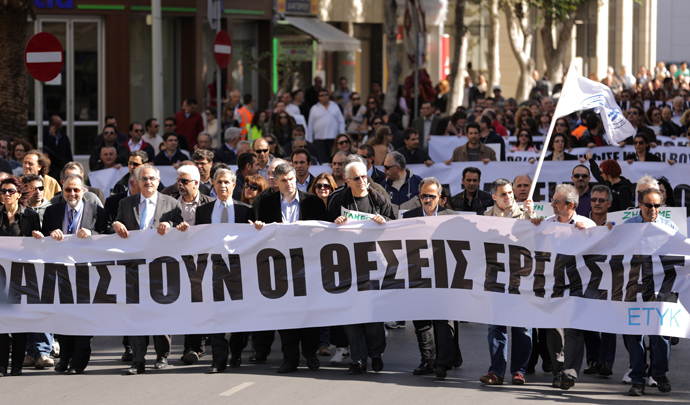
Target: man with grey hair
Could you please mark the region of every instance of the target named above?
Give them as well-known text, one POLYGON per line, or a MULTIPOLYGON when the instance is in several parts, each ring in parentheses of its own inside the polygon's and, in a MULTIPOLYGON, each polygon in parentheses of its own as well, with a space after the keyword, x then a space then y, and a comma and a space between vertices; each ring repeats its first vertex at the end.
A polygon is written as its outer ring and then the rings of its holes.
MULTIPOLYGON (((451 370, 459 350, 456 346, 454 337, 455 331, 455 322, 447 320, 419 320, 413 322, 421 357, 421 364, 413 371, 413 375, 422 375, 434 373, 437 378, 444 379, 447 375, 447 370, 451 370)), ((420 207, 408 211, 403 214, 404 219, 408 218, 452 215, 459 215, 454 211, 447 209, 439 205, 442 188, 440 182, 434 177, 426 177, 420 183, 420 192, 419 197, 422 203, 420 207)))
MULTIPOLYGON (((648 187, 638 193, 638 203, 641 213, 625 221, 626 224, 656 223, 668 228, 675 233, 679 231, 678 227, 671 221, 659 214, 659 210, 664 204, 662 192, 658 188, 648 187)), ((647 381, 646 360, 646 353, 644 341, 644 335, 623 335, 629 355, 631 369, 628 376, 631 378, 632 386, 629 391, 629 396, 643 396, 647 381)), ((670 338, 666 336, 651 335, 649 339, 651 379, 655 381, 660 392, 671 392, 671 384, 666 374, 669 370, 670 352, 670 338)), ((664 301, 664 297, 659 296, 658 301, 664 301)), ((637 275, 642 278, 642 274, 637 275)))
POLYGON ((252 151, 251 142, 246 140, 241 140, 243 141, 238 142, 237 150, 238 154, 238 156, 243 153, 250 152, 252 151))
POLYGON ((408 168, 406 168, 406 162, 404 156, 396 151, 388 153, 384 161, 384 167, 386 175, 386 179, 382 185, 391 198, 391 203, 399 206, 411 199, 419 193, 419 185, 422 179, 420 176, 416 175, 408 168))
POLYGON ((639 200, 639 194, 644 190, 648 188, 654 188, 658 189, 659 187, 658 181, 651 176, 646 174, 638 180, 636 184, 636 192, 638 195, 638 202, 639 200))
MULTIPOLYGON (((547 346, 552 357, 553 371, 555 376, 552 386, 566 390, 574 386, 584 358, 584 335, 582 330, 569 328, 563 329, 547 329, 547 346)), ((543 222, 569 224, 580 230, 597 226, 591 219, 577 214, 576 210, 579 200, 578 192, 573 185, 565 184, 559 184, 555 189, 551 205, 554 211, 554 215, 542 221, 542 218, 532 218, 531 220, 537 227, 543 222)))
POLYGON ((215 153, 214 162, 222 162, 229 165, 233 165, 236 164, 238 154, 237 146, 241 139, 241 129, 236 127, 230 127, 225 130, 224 137, 224 142, 215 153))
MULTIPOLYGON (((306 193, 298 189, 295 169, 287 163, 281 163, 275 167, 274 177, 279 191, 262 198, 258 207, 255 228, 260 229, 267 223, 293 223, 299 221, 317 220, 324 221, 328 219, 326 209, 320 198, 315 195, 306 193)), ((305 357, 308 368, 313 371, 318 370, 321 365, 315 353, 319 349, 320 337, 320 327, 312 327, 284 330, 278 331, 281 337, 283 357, 283 363, 278 370, 278 373, 290 373, 296 371, 299 364, 299 351, 301 343, 303 357, 305 357)))
POLYGON ((215 153, 215 149, 213 147, 213 138, 209 132, 204 131, 199 133, 197 137, 197 145, 196 150, 207 150, 215 153))
MULTIPOLYGON (((506 218, 519 219, 529 219, 537 217, 532 210, 533 204, 528 198, 521 208, 515 200, 511 182, 504 178, 499 178, 493 182, 491 189, 491 196, 495 203, 493 207, 485 211, 484 215, 506 218)), ((488 332, 488 337, 491 363, 488 374, 480 377, 480 383, 492 385, 499 385, 503 383, 506 369, 508 352, 507 341, 508 343, 507 327, 502 325, 489 325, 488 332)), ((525 376, 532 350, 532 329, 527 327, 511 326, 512 343, 510 371, 512 376, 512 384, 520 385, 525 384, 525 376)), ((485 282, 485 287, 490 291, 496 284, 496 280, 485 282)))
MULTIPOLYGON (((328 219, 338 225, 345 225, 348 220, 342 213, 344 209, 351 211, 373 215, 371 220, 382 226, 387 220, 395 220, 395 215, 391 203, 374 190, 368 186, 367 166, 361 161, 355 160, 345 166, 344 171, 348 186, 341 192, 330 194, 328 201, 328 219)), ((377 372, 383 370, 383 362, 381 356, 385 348, 385 330, 381 321, 363 324, 345 325, 344 329, 350 345, 352 364, 347 373, 352 376, 366 372, 367 358, 372 357, 372 369, 377 372)))
POLYGON ((198 168, 193 165, 183 165, 178 170, 177 187, 179 195, 178 200, 181 206, 183 221, 177 226, 177 230, 184 231, 191 225, 195 225, 195 221, 196 211, 199 206, 214 201, 214 198, 199 192, 200 180, 200 174, 198 168))

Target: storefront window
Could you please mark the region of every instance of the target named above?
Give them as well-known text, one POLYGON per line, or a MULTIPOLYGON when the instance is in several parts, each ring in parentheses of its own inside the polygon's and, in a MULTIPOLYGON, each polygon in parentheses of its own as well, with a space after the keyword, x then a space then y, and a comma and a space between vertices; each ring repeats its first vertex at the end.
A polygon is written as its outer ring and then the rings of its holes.
MULTIPOLYGON (((258 58, 258 52, 257 40, 258 36, 256 23, 249 23, 233 22, 232 27, 232 59, 228 68, 231 69, 230 74, 230 90, 239 90, 241 95, 250 94, 256 97, 258 93, 258 73, 251 69, 249 62, 251 58, 258 58)), ((266 72, 266 76, 270 78, 270 72, 266 72)))

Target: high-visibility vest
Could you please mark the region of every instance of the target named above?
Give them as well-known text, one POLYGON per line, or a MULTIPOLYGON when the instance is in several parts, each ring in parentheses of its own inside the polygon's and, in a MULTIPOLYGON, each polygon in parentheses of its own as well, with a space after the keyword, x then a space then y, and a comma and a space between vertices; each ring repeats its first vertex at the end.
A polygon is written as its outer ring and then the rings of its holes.
POLYGON ((237 115, 239 115, 239 122, 241 131, 242 139, 245 140, 247 139, 247 136, 250 132, 250 127, 253 119, 253 115, 250 110, 245 107, 247 106, 243 106, 237 110, 237 115))

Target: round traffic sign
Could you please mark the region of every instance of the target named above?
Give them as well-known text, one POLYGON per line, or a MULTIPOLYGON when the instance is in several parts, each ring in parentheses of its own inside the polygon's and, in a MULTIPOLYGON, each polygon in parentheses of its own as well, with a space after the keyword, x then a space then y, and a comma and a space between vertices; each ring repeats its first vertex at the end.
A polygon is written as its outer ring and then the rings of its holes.
POLYGON ((42 82, 46 82, 52 80, 58 76, 62 69, 64 61, 63 48, 59 41, 53 34, 42 32, 34 35, 27 44, 25 50, 25 64, 32 77, 42 82))
POLYGON ((232 53, 231 52, 231 41, 229 36, 226 31, 219 31, 216 36, 214 42, 214 57, 216 61, 220 68, 225 68, 229 65, 232 53))

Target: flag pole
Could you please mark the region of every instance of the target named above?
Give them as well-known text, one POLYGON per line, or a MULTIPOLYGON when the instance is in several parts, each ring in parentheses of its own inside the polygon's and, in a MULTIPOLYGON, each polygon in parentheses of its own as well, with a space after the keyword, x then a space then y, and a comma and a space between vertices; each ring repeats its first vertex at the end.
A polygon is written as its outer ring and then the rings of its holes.
MULTIPOLYGON (((545 138, 543 146, 537 166, 534 176, 532 180, 529 193, 527 199, 531 200, 536 187, 537 180, 539 176, 542 166, 548 147, 551 137, 553 131, 555 127, 556 122, 560 117, 556 118, 555 114, 549 126, 549 129, 545 138)), ((561 99, 563 93, 561 91, 561 99)))

